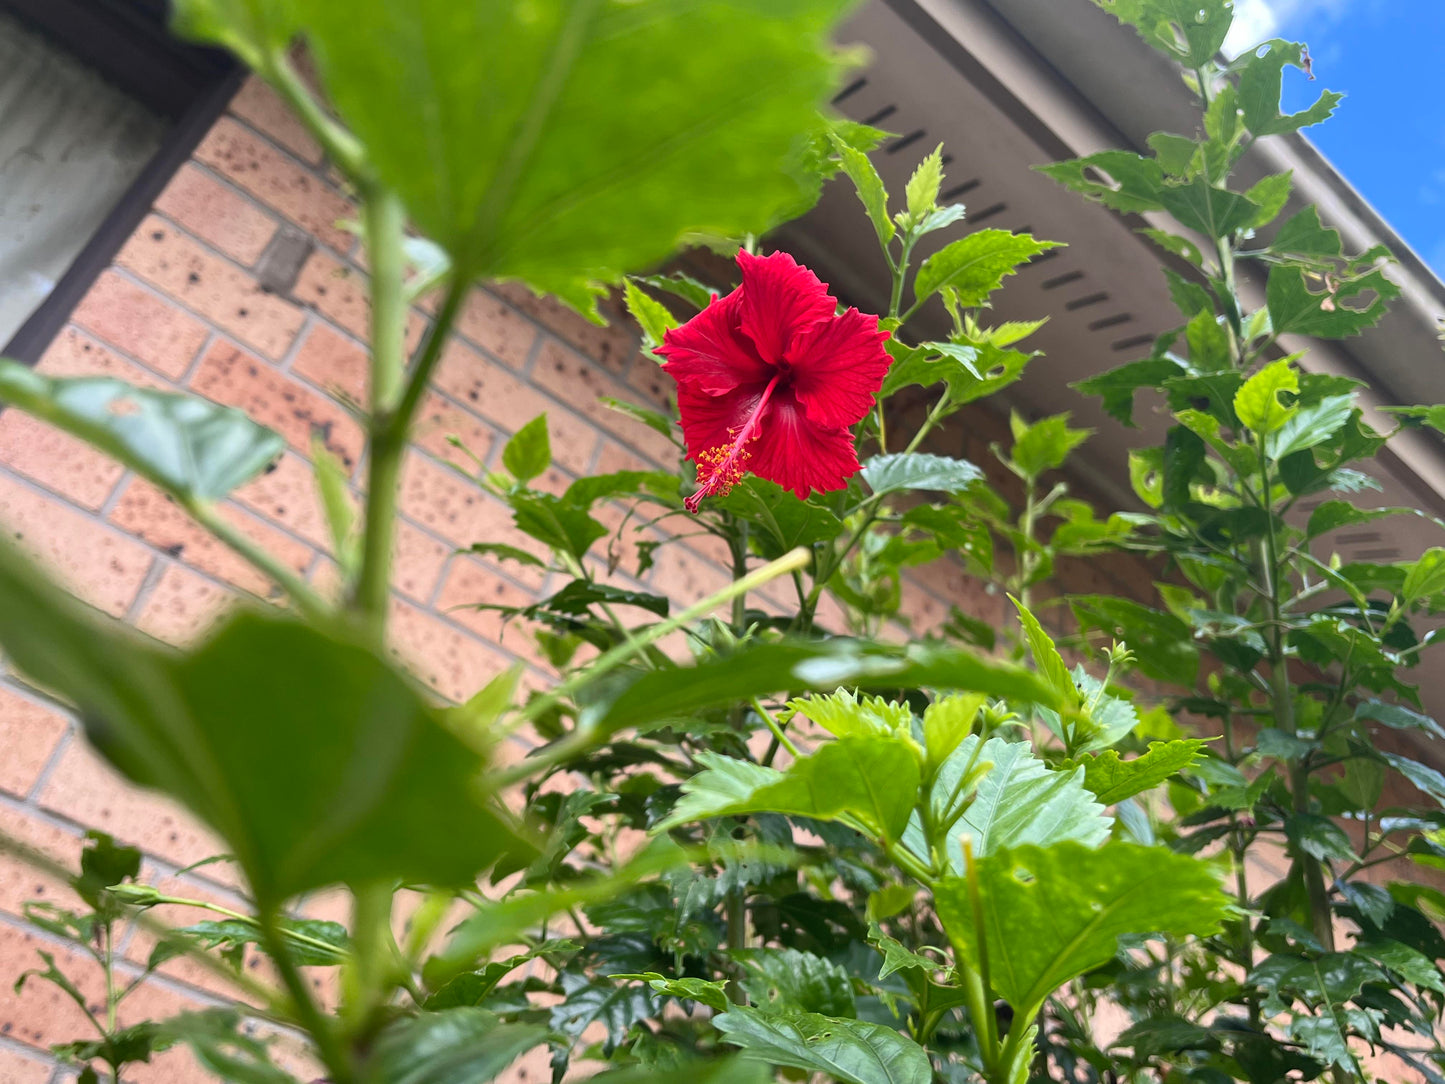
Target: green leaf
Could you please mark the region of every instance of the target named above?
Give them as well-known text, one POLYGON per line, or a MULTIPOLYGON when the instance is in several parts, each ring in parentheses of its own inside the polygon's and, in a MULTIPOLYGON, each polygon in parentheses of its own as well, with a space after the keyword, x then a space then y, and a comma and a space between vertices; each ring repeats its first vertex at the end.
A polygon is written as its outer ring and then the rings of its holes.
POLYGON ((1431 547, 1409 565, 1401 593, 1407 602, 1415 602, 1445 591, 1445 547, 1431 547))
MULTIPOLYGON (((335 922, 311 919, 298 919, 282 922, 280 926, 289 957, 296 966, 328 966, 339 965, 348 958, 349 941, 345 927, 335 922)), ((236 920, 202 922, 176 930, 178 935, 206 948, 221 948, 223 956, 227 950, 237 950, 246 945, 261 943, 261 930, 255 923, 236 920)))
POLYGON ((1297 408, 1280 400, 1281 393, 1297 394, 1299 390, 1298 376, 1289 359, 1284 358, 1265 365, 1242 385, 1233 400, 1234 411, 1242 424, 1259 435, 1266 435, 1279 429, 1295 412, 1297 408))
POLYGON ((1283 459, 1295 453, 1317 447, 1333 439, 1350 419, 1355 408, 1353 394, 1328 396, 1318 402, 1299 407, 1266 442, 1266 452, 1276 459, 1283 459))
POLYGON ((1347 501, 1335 499, 1322 502, 1311 512, 1306 531, 1307 537, 1312 539, 1344 526, 1352 526, 1399 514, 1411 514, 1413 509, 1399 507, 1394 508, 1361 509, 1347 501))
POLYGON ((552 458, 546 415, 542 413, 526 424, 507 442, 502 454, 503 465, 518 482, 525 483, 542 474, 551 466, 552 458))
POLYGON ((908 215, 911 222, 915 224, 922 223, 935 206, 943 177, 942 154, 942 144, 940 144, 918 164, 907 184, 905 192, 908 215))
POLYGON ((1266 284, 1266 297, 1273 329, 1278 334, 1295 334, 1326 338, 1346 338, 1375 325, 1383 317, 1389 302, 1399 295, 1400 289, 1370 260, 1363 256, 1351 274, 1340 279, 1332 290, 1322 281, 1323 290, 1316 293, 1307 277, 1310 273, 1288 264, 1277 264, 1270 269, 1266 284), (1361 308, 1347 303, 1367 294, 1369 301, 1361 308))
POLYGON ((623 299, 628 311, 638 324, 643 334, 643 352, 660 364, 660 360, 653 352, 654 348, 661 344, 667 331, 680 326, 680 321, 661 303, 643 291, 631 276, 624 281, 623 299))
POLYGON ((1256 228, 1263 226, 1274 220, 1284 208, 1292 189, 1292 171, 1267 176, 1248 189, 1244 196, 1259 207, 1259 212, 1249 225, 1256 228))
POLYGON ((678 297, 699 310, 707 307, 718 291, 683 272, 676 271, 663 275, 636 276, 636 281, 678 297))
POLYGON ((585 975, 569 971, 562 974, 561 983, 566 998, 553 1007, 550 1014, 550 1026, 575 1041, 593 1022, 600 1022, 606 1027, 607 1037, 603 1045, 605 1052, 610 1054, 638 1022, 656 1015, 659 1008, 659 1000, 648 987, 590 979, 585 975))
POLYGON ((1045 848, 1024 847, 978 859, 975 867, 983 913, 976 925, 967 880, 957 876, 941 881, 935 895, 939 916, 953 941, 963 947, 969 959, 978 960, 977 928, 984 928, 993 989, 1021 1014, 1031 1014, 1061 985, 1114 957, 1119 936, 1160 933, 1184 936, 1213 934, 1227 913, 1228 901, 1213 870, 1196 859, 1160 848, 1116 841, 1094 850, 1072 841, 1045 848))
POLYGON ((1132 362, 1070 385, 1082 393, 1101 397, 1103 409, 1121 423, 1134 428, 1133 409, 1136 394, 1140 388, 1152 389, 1172 377, 1182 375, 1185 366, 1173 357, 1154 357, 1132 362))
POLYGON ((380 1033, 361 1080, 366 1084, 487 1084, 524 1052, 547 1041, 547 1029, 533 1025, 500 1023, 495 1014, 476 1008, 458 1007, 433 1011, 395 1021, 380 1033))
POLYGON ((252 422, 243 412, 198 398, 139 388, 109 377, 50 378, 16 362, 0 361, 0 399, 88 442, 175 496, 217 501, 257 474, 286 447, 283 437, 252 422))
POLYGON ((669 440, 675 445, 679 444, 678 430, 672 419, 656 411, 607 396, 602 396, 597 400, 608 408, 628 416, 640 422, 669 440))
POLYGON ((853 182, 859 199, 875 229, 880 243, 886 248, 896 232, 888 211, 888 195, 882 181, 867 154, 850 146, 836 135, 830 133, 836 153, 844 171, 853 182))
POLYGON ((797 547, 811 547, 818 543, 836 539, 842 531, 842 523, 832 511, 815 502, 801 500, 775 483, 761 478, 747 477, 725 497, 715 502, 716 506, 743 518, 758 528, 755 534, 762 556, 774 559, 797 547))
MULTIPOLYGON (((950 850, 955 870, 963 871, 961 834, 968 835, 976 858, 1027 845, 1047 847, 1067 840, 1091 847, 1101 845, 1108 838, 1111 820, 1085 786, 1085 775, 1081 769, 1052 770, 1034 755, 1029 742, 1009 742, 997 737, 986 740, 978 754, 978 763, 990 766, 978 783, 975 796, 951 835, 950 850)), ((977 738, 972 736, 954 755, 955 762, 974 755, 977 738)), ((944 772, 940 778, 955 777, 953 772, 944 772)), ((935 798, 943 788, 935 785, 935 798)))
POLYGON ((296 6, 292 0, 175 0, 172 6, 171 28, 178 36, 217 44, 234 52, 250 67, 259 68, 267 54, 284 51, 296 30, 296 6))
POLYGON ((915 452, 911 453, 894 453, 872 457, 862 466, 861 475, 876 496, 906 490, 929 490, 950 493, 961 492, 983 477, 982 471, 968 460, 915 452))
POLYGON ((1063 703, 1076 704, 1078 700, 1078 693, 1068 669, 1054 643, 1033 613, 1017 599, 1010 595, 1010 600, 1017 610, 1037 668, 1044 679, 1063 703))
POLYGON ((352 576, 360 565, 360 541, 355 534, 355 510, 349 488, 349 480, 346 470, 337 457, 333 456, 318 435, 314 435, 311 447, 313 469, 335 556, 346 577, 352 576))
POLYGON ((1356 858, 1348 836, 1340 827, 1326 817, 1310 813, 1294 813, 1287 818, 1285 826, 1287 837, 1295 851, 1322 860, 1329 860, 1350 863, 1356 858))
POLYGON ((631 5, 540 0, 525 5, 457 4, 449 0, 363 0, 342 6, 326 0, 296 0, 330 100, 364 145, 367 159, 383 184, 400 194, 418 228, 449 250, 462 277, 516 278, 590 309, 595 281, 616 282, 621 272, 661 262, 691 230, 731 236, 763 232, 800 200, 803 135, 817 126, 816 108, 836 83, 841 63, 825 38, 844 7, 835 0, 716 1, 680 6, 657 0, 631 5))
POLYGON ((928 764, 935 767, 943 764, 972 731, 979 712, 988 699, 982 693, 965 693, 944 697, 934 701, 925 709, 922 723, 928 764))
POLYGON ((1186 184, 1164 187, 1159 202, 1181 225, 1198 231, 1208 237, 1227 237, 1236 231, 1246 228, 1260 217, 1261 208, 1246 196, 1211 185, 1206 177, 1198 176, 1186 184))
POLYGON ((1171 56, 1187 67, 1197 68, 1213 60, 1223 44, 1234 19, 1231 4, 1196 0, 1094 0, 1099 6, 1127 25, 1134 27, 1141 37, 1154 48, 1171 56))
POLYGON ((24 557, 0 547, 0 643, 19 670, 76 703, 93 744, 131 779, 178 799, 218 833, 241 865, 259 902, 271 906, 302 892, 342 882, 355 885, 395 879, 446 885, 468 883, 504 849, 523 846, 477 795, 484 760, 447 731, 412 683, 344 634, 305 625, 278 614, 239 613, 193 653, 182 657, 144 642, 121 626, 92 615, 53 586, 24 557))
POLYGON ((587 1078, 591 1084, 772 1084, 774 1074, 768 1066, 742 1056, 730 1057, 711 1057, 705 1060, 684 1060, 675 1065, 640 1065, 608 1070, 587 1078))
POLYGON ((905 829, 917 797, 920 773, 917 755, 899 738, 848 737, 823 744, 814 754, 799 758, 784 772, 710 753, 698 753, 697 760, 707 768, 683 784, 684 796, 657 828, 662 831, 686 822, 717 816, 769 812, 831 820, 843 813, 852 814, 878 836, 893 842, 905 829))
POLYGON ((1419 730, 1438 738, 1445 739, 1445 730, 1434 719, 1411 710, 1405 707, 1376 700, 1365 700, 1358 705, 1355 712, 1355 719, 1376 722, 1395 730, 1419 730))
POLYGON ((744 976, 741 983, 752 1004, 762 1011, 787 1014, 803 1012, 835 1017, 853 1017, 856 1011, 851 980, 847 970, 837 964, 818 956, 791 948, 773 949, 734 950, 732 957, 742 965, 744 976))
POLYGON ((1198 310, 1185 327, 1186 340, 1189 348, 1189 357, 1195 368, 1204 371, 1216 371, 1229 368, 1232 364, 1229 333, 1216 316, 1212 306, 1206 301, 1206 307, 1198 310))
POLYGON ((814 695, 789 701, 784 712, 779 712, 779 721, 787 721, 800 714, 837 737, 888 737, 898 733, 911 734, 913 723, 912 710, 908 705, 886 700, 881 697, 859 697, 851 690, 841 688, 829 695, 814 695))
POLYGON ((516 526, 525 533, 552 548, 569 554, 580 560, 593 543, 609 534, 607 528, 584 511, 563 500, 546 493, 530 492, 509 497, 516 526))
POLYGON ((668 978, 657 972, 647 972, 635 974, 614 974, 607 977, 615 981, 645 981, 655 993, 699 1002, 718 1012, 725 1012, 731 1004, 725 991, 728 984, 726 980, 710 981, 692 977, 668 978))
POLYGON ((925 1050, 889 1027, 855 1020, 837 1019, 815 1014, 771 1015, 743 1006, 735 1006, 712 1021, 727 1042, 772 1065, 823 1073, 844 1084, 929 1084, 933 1073, 925 1050))
POLYGON ((1093 433, 1093 429, 1075 429, 1068 426, 1069 412, 1044 418, 1031 425, 1026 425, 1017 414, 1011 415, 1011 425, 1014 441, 1009 458, 1025 477, 1034 478, 1046 471, 1062 466, 1069 453, 1093 433))
POLYGON ((1326 89, 1310 107, 1295 114, 1281 115, 1280 108, 1283 70, 1286 65, 1304 69, 1304 48, 1301 44, 1274 39, 1266 43, 1262 56, 1257 50, 1245 55, 1238 85, 1239 103, 1245 124, 1256 137, 1289 133, 1324 121, 1331 115, 1344 95, 1326 89))
POLYGON ((1199 739, 1184 739, 1165 742, 1151 742, 1144 755, 1124 761, 1116 751, 1111 749, 1082 760, 1085 773, 1084 784, 1102 805, 1109 806, 1153 788, 1194 764, 1205 744, 1199 739))
POLYGON ((1275 253, 1304 257, 1339 258, 1343 252, 1342 240, 1338 232, 1324 227, 1320 220, 1317 207, 1309 205, 1285 221, 1280 227, 1269 247, 1275 253))
POLYGON ((1120 212, 1135 213, 1161 209, 1165 185, 1164 171, 1158 162, 1127 151, 1109 150, 1076 159, 1033 167, 1069 189, 1120 212), (1113 184, 1101 182, 1093 177, 1097 173, 1107 174, 1113 184))
POLYGON ((1039 241, 1027 234, 1016 234, 1000 229, 983 229, 953 242, 923 261, 914 280, 915 299, 920 302, 946 287, 955 291, 960 307, 970 308, 982 305, 993 291, 1000 287, 1004 278, 1015 273, 1019 266, 1046 250, 1060 246, 1058 242, 1039 241))
MULTIPOLYGON (((1155 132, 1147 137, 1147 144, 1155 153, 1155 159, 1163 171, 1172 177, 1183 177, 1188 175, 1191 165, 1201 146, 1195 139, 1164 132, 1155 132)), ((1189 312, 1198 311, 1190 308, 1189 312)))
POLYGON ((1406 757, 1397 754, 1380 751, 1378 755, 1383 761, 1391 766, 1420 791, 1432 798, 1445 808, 1445 775, 1435 769, 1406 757))
POLYGON ((173 1016, 160 1024, 157 1040, 168 1045, 185 1041, 201 1066, 223 1080, 237 1084, 297 1084, 295 1078, 272 1063, 267 1043, 248 1034, 239 1013, 230 1008, 214 1008, 173 1016))
POLYGON ((837 639, 819 642, 786 641, 753 645, 676 670, 641 674, 611 700, 601 700, 585 709, 583 723, 604 733, 665 719, 686 719, 705 708, 776 692, 831 691, 841 685, 867 689, 890 689, 924 687, 982 692, 994 697, 1030 701, 1052 707, 1058 703, 1058 694, 1028 670, 966 651, 921 643, 901 649, 882 644, 837 639))

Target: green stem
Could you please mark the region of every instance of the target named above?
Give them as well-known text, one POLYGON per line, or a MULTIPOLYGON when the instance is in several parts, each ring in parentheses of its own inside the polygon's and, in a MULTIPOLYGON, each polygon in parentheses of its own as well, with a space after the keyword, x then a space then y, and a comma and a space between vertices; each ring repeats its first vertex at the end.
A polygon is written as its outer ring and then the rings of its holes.
POLYGON ((321 146, 328 157, 353 182, 361 182, 366 168, 364 148, 358 139, 328 116, 289 61, 283 50, 274 50, 263 56, 257 70, 274 87, 321 146))
POLYGON ((303 615, 314 618, 326 614, 329 608, 318 594, 298 575, 257 544, 243 534, 233 525, 221 516, 213 503, 191 496, 177 493, 176 497, 189 515, 226 545, 282 588, 303 615))
POLYGON ((776 719, 762 704, 755 695, 751 700, 752 707, 765 722, 771 731, 775 740, 795 758, 801 756, 799 749, 786 734, 776 719))
POLYGON ((319 1056, 329 1072, 332 1084, 353 1084, 358 1077, 350 1053, 334 1028, 332 1020, 322 1013, 288 951, 274 912, 266 910, 259 916, 258 925, 263 945, 274 964, 290 997, 296 1022, 309 1034, 316 1046, 319 1056))
MULTIPOLYGON (((597 658, 591 665, 558 684, 551 691, 530 701, 521 711, 523 721, 534 720, 600 677, 626 662, 632 656, 733 599, 745 595, 776 578, 807 566, 812 557, 806 549, 797 548, 754 571, 705 599, 636 635, 631 641, 616 646, 597 658)), ((538 755, 527 759, 499 776, 497 790, 574 756, 593 741, 592 730, 579 727, 538 755)))

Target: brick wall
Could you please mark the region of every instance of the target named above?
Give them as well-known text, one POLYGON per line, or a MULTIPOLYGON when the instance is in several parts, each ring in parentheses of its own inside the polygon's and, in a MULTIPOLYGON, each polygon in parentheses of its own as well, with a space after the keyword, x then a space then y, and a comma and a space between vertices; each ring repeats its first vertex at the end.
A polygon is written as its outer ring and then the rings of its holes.
MULTIPOLYGON (((361 479, 363 434, 344 404, 365 399, 366 280, 352 236, 335 225, 356 213, 311 140, 262 84, 245 85, 38 363, 50 375, 109 374, 152 387, 182 389, 240 408, 286 436, 288 451, 225 504, 225 514, 239 529, 323 589, 336 582, 308 457, 314 433, 361 479)), ((474 473, 477 465, 446 440, 453 435, 489 465, 509 435, 540 412, 547 414, 557 464, 541 484, 557 490, 584 473, 674 464, 672 447, 654 432, 599 403, 599 395, 661 406, 668 387, 625 324, 601 328, 523 290, 500 288, 471 295, 438 372, 405 466, 395 557, 393 647, 425 682, 446 698, 463 698, 512 661, 522 659, 534 684, 549 674, 520 626, 502 632, 496 617, 454 608, 470 602, 527 603, 548 588, 543 573, 457 553, 476 540, 505 541, 536 552, 538 546, 512 529, 506 509, 451 468, 474 473)), ((78 442, 16 411, 0 413, 0 522, 83 598, 159 638, 179 644, 195 637, 241 597, 269 597, 271 586, 151 486, 78 442)), ((144 849, 147 876, 182 894, 237 903, 223 865, 176 873, 221 848, 184 813, 125 784, 87 748, 62 710, 9 675, 0 677, 0 827, 75 864, 85 828, 99 828, 144 849)), ((26 1084, 71 1079, 46 1058, 46 1045, 87 1034, 81 1013, 50 987, 35 983, 16 999, 9 985, 42 948, 75 963, 73 955, 19 918, 24 900, 63 898, 63 890, 14 862, 0 858, 0 1081, 26 1084)), ((950 563, 938 563, 905 585, 905 607, 922 631, 941 623, 953 603, 1000 621, 1003 607, 950 563)), ((696 601, 728 582, 716 549, 691 545, 664 547, 644 586, 681 602, 696 601)), ((122 1020, 215 1002, 222 990, 179 961, 167 966, 127 1003, 122 1020)), ((133 1080, 179 1082, 205 1078, 183 1052, 170 1052, 133 1080)), ((145 958, 145 937, 131 930, 124 945, 131 969, 145 958)), ((410 345, 417 345, 430 319, 424 304, 411 314, 410 345)), ((1089 589, 1117 589, 1123 580, 1097 568, 1087 574, 1112 580, 1089 589)), ((997 421, 980 413, 973 439, 997 421)))

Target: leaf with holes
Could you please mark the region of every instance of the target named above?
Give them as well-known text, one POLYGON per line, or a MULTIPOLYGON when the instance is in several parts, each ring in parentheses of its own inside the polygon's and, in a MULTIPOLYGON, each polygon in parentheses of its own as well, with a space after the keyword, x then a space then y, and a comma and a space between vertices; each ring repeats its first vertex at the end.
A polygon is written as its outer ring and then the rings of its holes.
POLYGON ((217 501, 253 477, 285 449, 285 440, 278 434, 251 421, 243 412, 195 397, 159 392, 107 377, 50 378, 16 362, 0 361, 0 399, 88 442, 177 497, 217 501))

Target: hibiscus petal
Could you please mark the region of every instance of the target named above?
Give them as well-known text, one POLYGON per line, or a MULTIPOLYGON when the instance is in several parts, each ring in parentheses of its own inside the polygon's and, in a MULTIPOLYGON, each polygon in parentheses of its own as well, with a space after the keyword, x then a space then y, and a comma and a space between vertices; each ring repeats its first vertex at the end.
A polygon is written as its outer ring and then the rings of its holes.
POLYGON ((678 411, 688 458, 696 461, 701 452, 729 445, 735 433, 745 424, 761 394, 761 388, 737 389, 725 395, 714 396, 701 393, 691 386, 680 385, 678 391, 678 411))
POLYGON ((811 421, 793 398, 785 394, 774 398, 764 414, 757 439, 752 442, 746 467, 750 472, 792 491, 802 500, 812 492, 829 492, 845 488, 850 477, 860 469, 851 433, 845 428, 819 426, 811 421))
POLYGON ((718 395, 730 392, 742 384, 766 383, 774 373, 773 368, 761 361, 751 340, 741 332, 742 292, 738 289, 708 305, 704 310, 680 327, 666 331, 663 343, 655 352, 668 360, 661 368, 677 381, 680 388, 691 386, 704 393, 718 395))
POLYGON ((827 292, 827 288, 812 271, 797 264, 789 254, 780 251, 761 258, 740 250, 736 258, 742 274, 742 301, 741 328, 754 344, 758 354, 764 361, 776 363, 784 357, 793 338, 814 322, 831 317, 836 310, 836 302, 827 292))
POLYGON ((792 389, 811 421, 823 426, 842 427, 854 425, 873 408, 875 395, 881 386, 892 359, 883 346, 890 334, 878 328, 878 319, 851 308, 839 316, 815 323, 795 337, 786 357, 793 368, 792 389))

